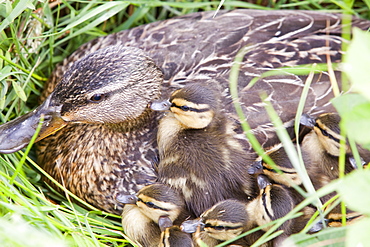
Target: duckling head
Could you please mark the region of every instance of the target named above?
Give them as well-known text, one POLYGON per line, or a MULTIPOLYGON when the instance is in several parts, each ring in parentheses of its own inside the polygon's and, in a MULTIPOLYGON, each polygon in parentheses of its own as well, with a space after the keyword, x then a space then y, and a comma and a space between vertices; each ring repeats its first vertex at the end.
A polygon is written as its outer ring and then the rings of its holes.
POLYGON ((118 194, 116 199, 120 202, 124 204, 135 204, 140 210, 142 214, 149 218, 157 224, 163 229, 171 226, 174 221, 176 220, 183 211, 184 206, 185 208, 185 203, 182 197, 175 190, 168 186, 163 184, 153 184, 145 187, 138 191, 137 195, 124 195, 118 194))
POLYGON ((193 226, 200 226, 208 236, 221 241, 225 241, 233 239, 239 235, 244 231, 246 226, 248 222, 248 215, 246 209, 246 205, 239 201, 230 199, 219 202, 215 205, 203 213, 198 221, 193 220, 189 221, 185 221, 182 225, 183 232, 192 233, 197 228, 193 226))
MULTIPOLYGON (((340 134, 340 129, 339 125, 341 119, 339 115, 335 113, 325 113, 327 114, 322 114, 316 119, 306 114, 303 114, 300 121, 301 124, 312 129, 316 135, 318 140, 320 144, 323 148, 328 154, 333 156, 338 157, 340 153, 340 140, 344 138, 340 134)), ((349 152, 349 147, 347 147, 347 152, 349 152)))
MULTIPOLYGON (((252 221, 256 223, 260 226, 264 225, 282 217, 289 213, 294 207, 294 202, 292 197, 287 189, 280 185, 276 184, 272 184, 269 180, 265 175, 260 174, 257 178, 257 181, 260 192, 259 196, 247 205, 247 210, 249 214, 253 217, 252 221)), ((292 222, 288 221, 282 226, 278 229, 288 229, 291 223, 292 222)), ((262 229, 267 230, 270 228, 268 227, 262 229)))
POLYGON ((195 84, 189 84, 181 89, 177 90, 171 95, 169 100, 157 102, 153 102, 151 105, 151 110, 159 111, 170 110, 171 114, 179 121, 184 128, 189 129, 202 129, 208 126, 212 121, 219 108, 220 102, 219 96, 216 91, 204 85, 193 83, 195 84))
POLYGON ((152 59, 145 55, 143 51, 134 47, 110 46, 110 47, 96 51, 75 62, 65 73, 55 89, 42 105, 33 111, 12 121, 0 126, 0 152, 5 153, 15 152, 26 146, 33 136, 41 118, 45 119, 37 140, 38 141, 69 124, 74 123, 105 124, 120 124, 126 128, 130 128, 136 125, 149 111, 147 106, 150 101, 159 97, 160 93, 159 87, 163 79, 163 75, 152 59))
POLYGON ((181 232, 181 228, 175 225, 164 229, 161 233, 161 238, 160 242, 159 247, 172 247, 170 246, 176 247, 180 247, 178 246, 185 247, 192 247, 194 246, 193 241, 190 235, 182 231, 181 232))

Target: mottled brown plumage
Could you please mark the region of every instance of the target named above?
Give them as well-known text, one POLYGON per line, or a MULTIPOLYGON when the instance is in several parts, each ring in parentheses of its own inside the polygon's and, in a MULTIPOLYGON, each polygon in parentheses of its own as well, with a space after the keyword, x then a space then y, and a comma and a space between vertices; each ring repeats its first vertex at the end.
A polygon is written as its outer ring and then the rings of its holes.
MULTIPOLYGON (((167 184, 181 192, 185 199, 187 209, 197 217, 208 208, 220 201, 227 199, 234 198, 244 201, 252 200, 257 194, 257 188, 252 176, 247 173, 247 166, 254 158, 253 154, 248 154, 235 136, 234 127, 221 110, 220 94, 209 85, 195 84, 190 84, 172 93, 166 108, 170 110, 160 121, 158 129, 158 145, 160 161, 158 165, 158 181, 167 184)), ((152 105, 152 109, 157 108, 157 104, 164 105, 158 102, 152 105)))
MULTIPOLYGON (((28 143, 42 114, 47 113, 48 118, 59 112, 61 105, 70 120, 66 126, 39 144, 38 161, 59 182, 78 196, 101 209, 120 215, 122 207, 113 199, 118 192, 133 193, 148 183, 153 183, 156 178, 152 163, 156 158, 156 116, 146 108, 147 100, 140 100, 147 95, 152 99, 159 97, 158 89, 151 91, 142 76, 156 76, 156 87, 160 85, 163 97, 167 97, 169 93, 191 82, 204 83, 211 80, 221 92, 221 102, 227 116, 238 123, 228 89, 228 79, 231 65, 238 51, 246 46, 246 54, 241 65, 238 84, 240 102, 251 126, 265 148, 277 142, 275 133, 258 94, 264 90, 287 127, 291 125, 306 78, 288 73, 261 78, 253 87, 248 87, 250 81, 265 72, 283 67, 309 63, 326 63, 328 53, 332 63, 341 62, 341 15, 304 11, 267 11, 239 9, 231 11, 221 11, 213 18, 214 12, 195 13, 130 29, 93 40, 83 45, 61 64, 57 66, 45 88, 42 101, 53 91, 59 100, 56 106, 47 99, 43 108, 0 127, 0 151, 6 153, 18 151, 28 143), (103 88, 117 96, 110 106, 101 108, 98 103, 86 100, 99 101, 99 92, 103 88), (121 54, 119 46, 126 46, 126 57, 134 56, 130 61, 113 63, 121 54), (138 84, 121 84, 111 76, 130 77, 138 84), (116 89, 119 84, 131 93, 122 98, 118 96, 120 91, 116 89), (119 111, 134 111, 134 117, 123 116, 119 111), (97 51, 110 46, 116 46, 104 57, 104 51, 97 51), (141 48, 146 54, 136 52, 133 47, 141 48), (126 63, 139 65, 126 67, 126 63), (142 66, 143 59, 148 66, 142 66), (161 71, 160 76, 156 65, 161 71)), ((328 73, 322 72, 314 75, 304 111, 314 116, 322 112, 334 110, 328 102, 332 95, 328 73)), ((354 18, 352 26, 367 29, 370 25, 369 21, 354 18)), ((54 133, 57 129, 49 129, 48 134, 54 133)), ((248 141, 244 139, 245 147, 248 148, 248 141)))

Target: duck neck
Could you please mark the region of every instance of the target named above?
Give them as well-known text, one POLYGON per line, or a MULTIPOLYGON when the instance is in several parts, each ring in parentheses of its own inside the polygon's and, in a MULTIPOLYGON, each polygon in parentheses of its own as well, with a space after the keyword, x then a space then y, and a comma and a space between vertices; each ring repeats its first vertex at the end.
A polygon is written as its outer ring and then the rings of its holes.
POLYGON ((147 126, 152 122, 151 120, 155 117, 155 113, 148 108, 147 107, 140 116, 134 119, 130 119, 126 121, 118 123, 113 123, 105 124, 107 127, 116 131, 123 132, 129 132, 140 129, 147 126))

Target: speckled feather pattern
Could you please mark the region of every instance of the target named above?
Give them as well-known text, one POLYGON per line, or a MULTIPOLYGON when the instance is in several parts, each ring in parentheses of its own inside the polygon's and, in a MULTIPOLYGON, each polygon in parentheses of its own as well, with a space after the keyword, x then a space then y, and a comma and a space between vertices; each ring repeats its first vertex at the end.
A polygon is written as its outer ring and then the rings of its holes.
MULTIPOLYGON (((64 73, 75 62, 87 54, 111 45, 133 46, 143 49, 161 69, 164 75, 161 91, 162 97, 166 97, 174 90, 190 82, 205 82, 212 78, 221 89, 223 105, 229 119, 238 122, 228 90, 228 78, 233 59, 238 51, 244 46, 248 48, 239 76, 239 97, 248 120, 259 140, 266 146, 270 146, 275 136, 258 93, 264 90, 287 127, 291 125, 306 77, 287 74, 260 79, 252 88, 246 89, 250 80, 264 72, 275 68, 315 62, 325 64, 327 51, 333 64, 341 60, 340 15, 317 12, 289 11, 233 10, 235 11, 221 11, 212 19, 213 12, 197 13, 164 21, 149 24, 96 39, 83 45, 60 65, 55 70, 46 86, 42 99, 51 92, 64 73)), ((72 124, 40 143, 39 161, 47 171, 74 193, 91 203, 109 212, 120 213, 121 209, 114 199, 115 194, 123 191, 132 193, 145 184, 154 182, 156 176, 151 161, 156 159, 155 131, 158 117, 150 114, 138 128, 127 131, 122 131, 102 125, 72 124)), ((322 73, 314 76, 304 111, 312 115, 333 110, 328 101, 332 96, 331 87, 327 73, 322 73)), ((353 18, 353 25, 366 30, 370 25, 368 21, 353 18)))

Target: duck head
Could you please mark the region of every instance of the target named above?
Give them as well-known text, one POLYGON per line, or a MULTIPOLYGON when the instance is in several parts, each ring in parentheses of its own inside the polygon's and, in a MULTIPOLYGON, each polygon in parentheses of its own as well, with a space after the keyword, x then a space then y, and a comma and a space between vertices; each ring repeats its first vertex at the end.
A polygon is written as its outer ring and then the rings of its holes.
MULTIPOLYGON (((340 123, 341 119, 339 115, 335 113, 325 113, 316 118, 314 118, 306 114, 303 114, 300 120, 301 124, 313 130, 317 137, 319 142, 324 150, 330 155, 337 157, 339 157, 340 151, 340 141, 343 137, 340 132, 340 123)), ((349 154, 350 150, 348 146, 346 152, 349 154)))
MULTIPOLYGON (((287 189, 280 185, 271 183, 267 176, 261 174, 257 176, 257 181, 260 192, 259 196, 247 205, 247 210, 251 216, 253 222, 257 223, 258 226, 261 226, 271 222, 284 216, 290 212, 294 207, 294 202, 292 197, 287 189)), ((278 229, 286 229, 291 226, 291 222, 287 221, 278 229)), ((262 229, 266 231, 271 227, 266 227, 262 229)))
POLYGON ((29 143, 41 119, 44 118, 41 130, 36 140, 36 142, 59 130, 69 124, 74 123, 105 124, 118 124, 122 123, 127 127, 134 126, 139 118, 144 116, 147 111, 149 102, 159 97, 160 93, 159 88, 164 76, 152 59, 145 55, 143 51, 137 48, 118 46, 110 46, 110 47, 96 51, 75 62, 66 72, 56 87, 43 104, 33 111, 12 121, 0 126, 0 153, 10 153, 20 150, 29 143))
POLYGON ((242 202, 233 199, 230 199, 219 202, 212 207, 203 213, 198 220, 189 220, 182 223, 181 227, 184 232, 190 233, 194 233, 199 226, 201 231, 203 231, 210 237, 217 240, 224 241, 230 240, 235 238, 242 233, 245 229, 247 225, 248 221, 248 214, 246 210, 246 205, 242 202))
POLYGON ((187 85, 181 89, 177 90, 170 96, 169 100, 161 101, 156 101, 151 104, 151 109, 157 111, 164 111, 169 110, 174 116, 185 128, 194 129, 202 129, 208 126, 212 121, 215 115, 219 108, 219 95, 212 89, 207 86, 195 83, 187 85))
POLYGON ((172 224, 179 216, 182 213, 185 206, 185 202, 178 192, 166 185, 162 184, 153 184, 147 186, 143 188, 135 195, 126 195, 118 194, 116 198, 120 203, 127 204, 135 204, 140 209, 141 213, 152 220, 159 225, 162 230, 166 228, 171 226, 172 224))

